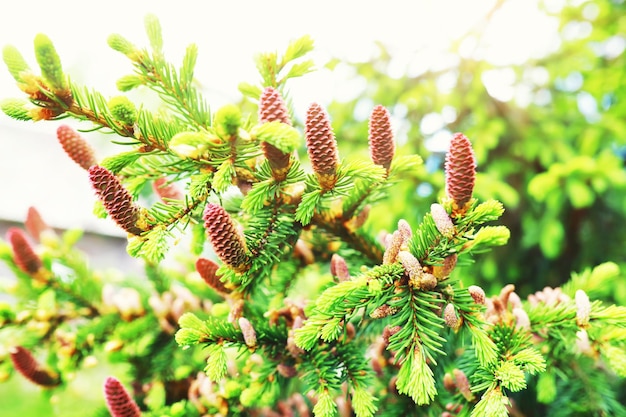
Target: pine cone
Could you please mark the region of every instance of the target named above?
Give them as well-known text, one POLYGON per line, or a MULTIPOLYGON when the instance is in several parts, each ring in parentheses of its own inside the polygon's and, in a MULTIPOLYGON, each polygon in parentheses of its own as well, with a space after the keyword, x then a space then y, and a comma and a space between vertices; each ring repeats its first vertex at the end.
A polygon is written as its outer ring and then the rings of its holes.
POLYGON ((84 169, 87 170, 97 163, 93 149, 90 146, 74 129, 67 125, 60 125, 57 130, 57 137, 67 155, 75 162, 84 169))
POLYGON ((338 162, 338 153, 336 140, 326 111, 317 103, 313 103, 307 111, 305 127, 305 133, 307 149, 313 170, 317 174, 320 184, 324 190, 329 190, 333 188, 337 180, 336 173, 338 162))
POLYGON ((390 120, 390 115, 387 109, 380 105, 376 105, 372 111, 369 122, 369 145, 371 158, 374 163, 378 165, 382 165, 388 171, 394 155, 395 148, 390 120))
MULTIPOLYGON (((271 87, 266 87, 261 95, 259 103, 259 123, 263 124, 268 122, 279 121, 285 124, 291 125, 288 110, 284 101, 277 90, 271 87)), ((266 142, 261 142, 262 151, 269 162, 276 179, 280 181, 285 179, 290 163, 290 154, 284 153, 274 146, 266 142)))
POLYGON ((219 267, 216 263, 211 260, 204 258, 198 258, 195 265, 197 271, 201 277, 211 288, 220 293, 225 294, 231 292, 220 279, 220 277, 216 273, 219 267))
POLYGON ((7 242, 8 240, 12 248, 14 261, 20 270, 29 274, 32 275, 36 274, 43 266, 41 259, 39 257, 34 251, 23 230, 13 227, 8 229, 6 236, 7 242))
POLYGON ((119 380, 113 377, 109 377, 105 380, 104 389, 106 403, 112 417, 140 417, 141 413, 139 408, 119 380))
POLYGON ((38 210, 34 207, 29 207, 26 219, 24 224, 29 234, 36 240, 40 240, 42 233, 47 232, 52 232, 52 229, 45 222, 42 218, 38 210))
POLYGON ((446 192, 448 197, 452 199, 458 208, 462 210, 472 197, 476 173, 476 162, 471 144, 467 137, 461 133, 456 133, 452 139, 449 150, 446 156, 445 166, 446 182, 446 192))
POLYGON ((26 378, 37 385, 49 387, 55 386, 60 383, 58 376, 42 368, 33 356, 30 351, 20 346, 9 348, 11 359, 16 370, 26 378))
POLYGON ((158 195, 163 202, 166 203, 165 199, 178 200, 183 200, 183 195, 179 188, 173 183, 168 183, 167 178, 163 177, 157 179, 152 183, 154 192, 158 195))
POLYGON ((215 252, 222 261, 238 272, 244 272, 249 268, 247 251, 245 242, 229 215, 221 206, 212 203, 208 203, 204 212, 205 227, 215 252))
POLYGON ((110 217, 123 229, 129 233, 136 235, 140 235, 143 231, 137 224, 140 218, 140 211, 138 207, 133 204, 132 197, 119 181, 116 176, 106 169, 97 165, 93 165, 89 170, 89 177, 98 197, 101 201, 110 217))

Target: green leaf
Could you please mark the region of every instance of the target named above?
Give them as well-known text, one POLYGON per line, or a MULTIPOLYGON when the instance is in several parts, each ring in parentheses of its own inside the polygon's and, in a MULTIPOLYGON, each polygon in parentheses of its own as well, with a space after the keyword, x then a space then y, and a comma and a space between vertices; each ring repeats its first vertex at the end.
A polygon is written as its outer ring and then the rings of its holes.
POLYGON ((14 119, 24 121, 28 121, 32 120, 29 109, 28 108, 29 102, 25 100, 21 99, 14 99, 10 98, 1 101, 0 104, 0 109, 8 116, 14 119))
POLYGON ((108 170, 114 174, 118 173, 127 166, 133 163, 142 156, 140 153, 135 151, 130 151, 108 157, 101 161, 100 165, 108 170))
POLYGON ((423 348, 422 345, 415 348, 414 353, 407 356, 399 371, 396 385, 399 393, 409 395, 417 405, 429 404, 437 393, 434 376, 432 371, 428 365, 422 352, 423 348))
POLYGON ((290 42, 284 55, 283 60, 285 62, 291 61, 298 58, 303 56, 310 52, 314 49, 314 42, 312 38, 308 35, 303 36, 290 42))
POLYGON ((540 202, 545 200, 549 194, 555 190, 559 187, 559 182, 560 178, 551 172, 545 172, 535 175, 531 180, 528 185, 528 191, 530 195, 540 202))
POLYGON ((298 206, 296 212, 296 220, 301 222, 305 226, 309 224, 314 214, 315 210, 321 199, 322 195, 322 191, 318 189, 306 193, 303 195, 302 200, 298 206))
POLYGON ((510 237, 510 230, 505 226, 487 226, 481 228, 475 235, 472 243, 471 250, 474 252, 479 252, 493 246, 499 246, 506 245, 510 237))
POLYGON ((215 113, 213 124, 216 128, 216 132, 221 138, 227 139, 236 134, 242 122, 241 110, 235 105, 230 104, 222 107, 215 113))
POLYGON ((223 162, 215 173, 213 180, 213 186, 215 190, 219 193, 224 192, 231 184, 236 172, 233 165, 230 159, 223 162))
POLYGON ((509 417, 507 406, 511 404, 508 397, 504 396, 499 387, 494 387, 485 392, 485 393, 473 409, 471 413, 471 417, 509 417))
POLYGON ((225 376, 227 372, 227 358, 225 350, 223 346, 218 344, 208 345, 207 352, 208 356, 207 360, 207 364, 204 370, 211 381, 218 382, 222 380, 225 376))
POLYGON ((68 91, 69 87, 61 66, 61 62, 56 50, 50 39, 45 34, 37 34, 34 41, 37 61, 41 69, 42 75, 54 92, 68 91))
POLYGON ((489 336, 482 326, 480 327, 471 325, 467 327, 470 331, 472 338, 472 344, 476 352, 476 355, 481 365, 485 367, 496 363, 498 356, 498 349, 494 342, 489 336))
POLYGON ((127 75, 122 77, 117 80, 116 85, 117 89, 123 92, 129 91, 145 83, 142 78, 138 76, 134 75, 127 75))
POLYGON ((20 74, 25 71, 29 71, 29 67, 21 54, 18 49, 11 45, 8 45, 3 48, 3 59, 10 73, 15 80, 19 82, 22 80, 20 74))
POLYGON ((512 359, 516 364, 520 365, 523 369, 531 374, 535 374, 546 370, 546 362, 544 358, 539 351, 533 348, 527 348, 522 350, 513 356, 512 359))
POLYGON ((284 79, 287 79, 300 77, 314 71, 314 65, 315 67, 314 61, 308 60, 303 62, 295 64, 290 68, 288 72, 284 77, 284 79))
POLYGON ((485 222, 494 221, 500 218, 504 212, 504 208, 501 202, 494 200, 489 200, 482 203, 475 207, 471 214, 471 216, 475 222, 485 222))
POLYGON ((258 100, 260 98, 262 91, 258 86, 243 82, 238 85, 238 87, 239 91, 245 96, 258 100))
POLYGON ((318 395, 318 401, 314 407, 313 410, 315 417, 332 417, 336 416, 337 412, 337 408, 330 394, 326 389, 318 395))
POLYGON ((526 384, 525 377, 524 373, 521 368, 511 361, 503 361, 500 365, 495 372, 495 377, 501 381, 502 386, 509 389, 513 392, 517 392, 526 388, 526 384))
POLYGON ((211 187, 211 183, 213 179, 213 173, 206 174, 202 174, 192 175, 189 186, 189 194, 191 199, 196 200, 201 200, 205 199, 208 194, 211 187))
POLYGON ((537 399, 540 403, 547 404, 552 403, 555 399, 557 395, 557 388, 555 378, 555 374, 551 371, 540 374, 537 380, 536 390, 537 392, 537 399))
POLYGON ((602 355, 605 357, 611 370, 612 370, 618 375, 623 378, 626 377, 626 352, 623 347, 619 347, 612 345, 605 345, 601 350, 602 355))
POLYGON ((165 255, 169 248, 168 242, 169 232, 164 225, 158 225, 149 231, 139 236, 130 239, 141 239, 142 243, 137 253, 141 257, 152 263, 158 263, 164 259, 165 255))
POLYGON ((186 51, 181 68, 180 75, 182 85, 185 86, 191 83, 193 79, 195 67, 197 59, 198 52, 198 48, 196 44, 191 44, 187 47, 186 51))
POLYGON ((178 330, 175 335, 175 339, 179 346, 183 347, 198 344, 205 336, 205 324, 198 317, 191 313, 185 313, 180 317, 179 322, 181 329, 178 330))
POLYGON ((572 178, 567 180, 566 187, 567 193, 569 197, 571 203, 573 207, 578 209, 588 207, 593 204, 595 199, 595 195, 591 188, 582 181, 572 178))
POLYGON ((124 37, 118 34, 111 34, 107 40, 108 45, 114 50, 119 52, 129 57, 133 56, 137 51, 136 45, 134 45, 124 37))
POLYGON ((300 144, 300 132, 293 127, 278 121, 271 122, 265 123, 256 126, 251 130, 251 136, 256 137, 261 141, 267 142, 286 154, 293 152, 300 144))
POLYGON ((157 17, 153 14, 149 14, 145 16, 144 22, 146 33, 150 42, 151 46, 155 52, 161 52, 163 46, 163 42, 161 26, 159 21, 157 17))
POLYGON ((374 415, 377 410, 376 402, 376 398, 368 391, 364 387, 358 386, 354 390, 352 397, 352 406, 357 417, 370 417, 374 415))
POLYGON ((107 104, 110 111, 112 115, 116 120, 121 122, 127 125, 133 125, 137 120, 137 110, 134 104, 127 97, 123 96, 117 96, 110 99, 107 104))
POLYGON ((555 219, 552 220, 548 219, 541 230, 539 243, 542 251, 545 256, 550 259, 556 258, 560 254, 565 232, 564 233, 563 225, 555 219))

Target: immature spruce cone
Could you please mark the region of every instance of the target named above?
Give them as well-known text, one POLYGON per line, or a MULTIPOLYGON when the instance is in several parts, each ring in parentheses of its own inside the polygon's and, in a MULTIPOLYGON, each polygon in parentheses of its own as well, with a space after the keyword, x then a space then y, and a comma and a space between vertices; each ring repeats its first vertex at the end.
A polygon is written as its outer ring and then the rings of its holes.
POLYGON ((60 382, 59 378, 50 372, 40 367, 40 366, 29 350, 28 350, 20 346, 9 348, 11 359, 16 370, 26 378, 37 385, 49 387, 58 385, 60 382))
POLYGON ((102 202, 108 214, 121 228, 130 233, 136 235, 140 235, 143 231, 137 224, 140 217, 140 211, 138 207, 133 204, 132 197, 119 181, 116 176, 106 169, 97 165, 93 165, 89 170, 89 177, 98 197, 102 202))
MULTIPOLYGON (((284 101, 277 90, 271 87, 266 87, 261 95, 259 103, 259 124, 276 121, 279 121, 285 124, 291 125, 287 107, 284 101)), ((284 153, 274 146, 266 142, 262 142, 261 145, 265 156, 268 160, 277 180, 284 180, 288 171, 290 160, 290 154, 284 153)))
POLYGON ((47 232, 52 230, 45 222, 42 218, 39 212, 36 208, 31 206, 28 210, 26 219, 24 224, 29 234, 36 240, 40 240, 42 233, 47 232))
POLYGON ((208 203, 204 212, 205 227, 215 252, 222 261, 238 272, 243 272, 249 268, 247 251, 245 242, 229 215, 221 206, 212 203, 208 203))
POLYGON ((20 270, 32 275, 38 272, 42 267, 42 262, 38 255, 34 251, 23 230, 13 227, 8 229, 6 236, 7 242, 8 240, 12 248, 14 261, 20 270))
POLYGON ((178 200, 182 200, 184 197, 182 193, 178 187, 173 183, 169 183, 166 177, 160 177, 153 182, 153 189, 156 194, 160 197, 162 201, 166 202, 165 199, 178 200))
POLYGON ((67 155, 75 162, 84 169, 87 170, 97 163, 93 149, 90 146, 74 129, 67 125, 60 125, 57 130, 57 137, 67 155))
POLYGON ((476 162, 471 144, 467 137, 461 133, 455 133, 452 139, 449 150, 446 156, 445 166, 446 182, 446 192, 449 198, 453 200, 458 208, 463 209, 467 202, 471 199, 475 181, 476 171, 476 162))
POLYGON ((338 153, 336 140, 326 111, 317 103, 313 103, 307 111, 305 127, 305 133, 307 149, 313 170, 317 174, 320 184, 324 190, 329 190, 333 188, 336 182, 336 171, 338 163, 338 153))
POLYGON ((113 377, 109 377, 105 380, 104 389, 106 403, 112 417, 140 417, 141 413, 139 408, 119 380, 113 377))
POLYGON ((369 146, 371 158, 374 163, 378 165, 382 165, 385 169, 389 170, 394 154, 395 148, 390 120, 390 115, 387 109, 383 105, 378 105, 374 107, 369 120, 369 146))
POLYGON ((213 289, 218 292, 225 294, 231 292, 224 284, 216 273, 220 266, 211 260, 201 257, 197 259, 195 266, 197 271, 203 280, 213 289))
POLYGON ((284 101, 278 91, 272 87, 266 87, 261 94, 259 104, 259 124, 275 121, 279 121, 285 124, 291 125, 291 123, 288 110, 284 101))

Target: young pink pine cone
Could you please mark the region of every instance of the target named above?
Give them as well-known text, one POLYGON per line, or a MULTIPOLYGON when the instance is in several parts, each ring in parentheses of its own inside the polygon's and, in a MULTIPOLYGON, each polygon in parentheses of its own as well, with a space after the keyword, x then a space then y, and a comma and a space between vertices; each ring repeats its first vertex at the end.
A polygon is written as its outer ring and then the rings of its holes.
POLYGON ((104 388, 105 400, 110 413, 112 417, 141 417, 141 413, 139 408, 119 380, 113 377, 108 377, 105 381, 104 388))
POLYGON ((41 259, 34 251, 23 230, 13 227, 8 229, 6 236, 7 241, 10 243, 13 253, 14 262, 20 270, 34 276, 43 266, 41 259))
POLYGON ((305 133, 307 150, 312 167, 323 190, 331 190, 337 181, 336 172, 339 159, 336 140, 326 111, 317 103, 313 103, 306 112, 305 133))
POLYGON ((471 144, 467 137, 461 133, 455 133, 452 139, 449 150, 446 156, 445 166, 446 186, 446 192, 449 198, 453 200, 457 207, 462 211, 465 206, 471 199, 475 182, 476 170, 476 162, 471 144))
POLYGON ((26 378, 37 385, 49 387, 58 385, 60 381, 58 377, 49 371, 42 369, 38 362, 33 356, 30 351, 20 346, 9 348, 11 360, 16 370, 26 378))
POLYGON ((201 257, 197 259, 195 266, 196 266, 196 270, 204 281, 213 289, 218 292, 224 294, 231 292, 220 279, 220 276, 216 273, 220 266, 211 260, 201 257))
POLYGON ((29 207, 24 225, 29 234, 35 239, 39 241, 41 238, 42 233, 49 232, 53 233, 52 228, 45 223, 38 210, 34 207, 29 207))
POLYGON ((394 156, 395 148, 390 120, 390 115, 387 109, 381 105, 376 105, 370 115, 369 124, 369 145, 371 160, 378 165, 382 165, 388 171, 394 156))
POLYGON ((237 272, 245 272, 249 267, 247 250, 245 242, 228 213, 219 205, 212 203, 208 203, 204 212, 205 228, 214 250, 218 257, 237 272))
POLYGON ((173 183, 168 182, 167 177, 161 177, 157 179, 152 183, 154 192, 159 196, 161 200, 165 202, 165 199, 178 200, 183 200, 184 197, 180 189, 173 183))
MULTIPOLYGON (((259 103, 259 123, 261 124, 276 121, 291 125, 289 114, 287 107, 279 92, 275 89, 271 87, 266 87, 262 92, 259 103)), ((290 154, 285 154, 274 146, 266 142, 261 143, 263 153, 269 162, 275 177, 278 180, 284 180, 287 174, 290 163, 290 154)))
POLYGON ((87 170, 97 163, 94 152, 90 145, 73 129, 67 125, 60 125, 57 130, 57 137, 67 155, 75 162, 84 169, 87 170))
POLYGON ((144 231, 137 225, 140 218, 140 209, 133 203, 131 194, 125 189, 116 176, 106 169, 97 165, 93 165, 89 170, 89 178, 98 197, 101 201, 110 217, 123 229, 129 233, 139 235, 144 231))

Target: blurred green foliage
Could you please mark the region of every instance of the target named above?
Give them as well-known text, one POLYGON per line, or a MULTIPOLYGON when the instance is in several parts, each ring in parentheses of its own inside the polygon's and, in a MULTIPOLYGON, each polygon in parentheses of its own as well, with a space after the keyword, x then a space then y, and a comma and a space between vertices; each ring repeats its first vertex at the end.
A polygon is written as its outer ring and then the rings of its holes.
MULTIPOLYGON (((626 2, 614 0, 590 1, 569 1, 555 18, 559 20, 559 48, 550 54, 518 64, 499 65, 482 58, 480 46, 472 53, 459 53, 468 40, 478 46, 490 22, 474 27, 449 48, 450 65, 442 68, 440 64, 424 65, 421 72, 395 77, 389 75, 398 64, 394 55, 381 44, 378 55, 370 61, 349 64, 357 78, 362 78, 368 87, 350 102, 333 102, 329 108, 341 147, 366 149, 367 124, 357 120, 361 108, 372 108, 372 103, 385 105, 397 120, 396 126, 402 154, 417 153, 426 159, 423 174, 395 190, 389 205, 376 207, 370 219, 379 227, 390 227, 401 217, 412 211, 414 222, 427 211, 434 195, 442 195, 442 169, 444 152, 439 139, 460 130, 472 140, 478 162, 477 198, 490 196, 503 202, 507 210, 502 220, 512 232, 510 243, 483 258, 475 279, 480 284, 494 289, 507 282, 517 284, 520 295, 548 286, 557 286, 569 278, 571 272, 606 261, 626 262, 624 244, 626 212, 626 57, 624 53, 626 26, 626 2), (509 100, 501 100, 493 81, 507 79, 503 86, 511 92, 509 100)), ((494 7, 493 16, 504 3, 500 2, 494 7)), ((333 61, 329 67, 347 64, 333 61)))

